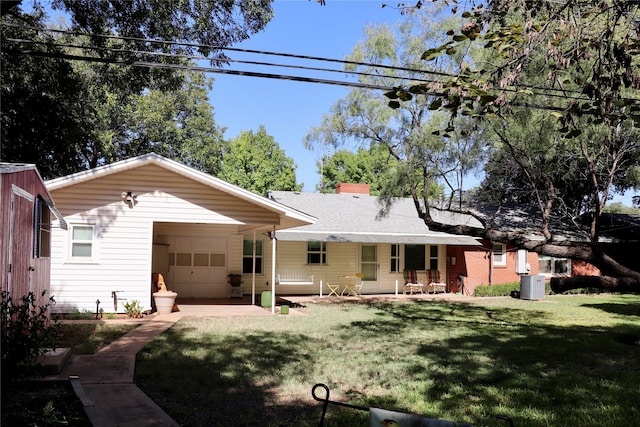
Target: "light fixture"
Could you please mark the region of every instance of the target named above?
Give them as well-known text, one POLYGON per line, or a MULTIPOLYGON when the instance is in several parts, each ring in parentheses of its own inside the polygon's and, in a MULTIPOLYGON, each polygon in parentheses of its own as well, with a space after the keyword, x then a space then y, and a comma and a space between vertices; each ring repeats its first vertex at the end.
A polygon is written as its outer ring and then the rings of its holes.
POLYGON ((457 260, 456 256, 451 256, 450 261, 451 261, 451 265, 456 265, 457 261, 457 260))
POLYGON ((137 195, 134 194, 130 191, 126 192, 122 192, 121 194, 123 201, 123 203, 127 204, 132 209, 134 205, 137 204, 137 195))

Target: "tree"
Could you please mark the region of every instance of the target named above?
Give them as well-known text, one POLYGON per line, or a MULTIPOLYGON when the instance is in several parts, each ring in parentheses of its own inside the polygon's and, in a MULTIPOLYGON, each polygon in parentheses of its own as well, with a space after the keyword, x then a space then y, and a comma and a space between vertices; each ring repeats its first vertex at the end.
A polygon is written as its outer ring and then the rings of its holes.
POLYGON ((380 195, 383 188, 390 186, 389 180, 393 178, 396 162, 390 155, 386 147, 378 145, 372 145, 369 149, 359 148, 356 153, 348 150, 339 150, 329 156, 325 156, 319 166, 319 171, 322 177, 322 183, 318 188, 319 192, 330 193, 335 192, 338 183, 354 183, 369 184, 371 195, 380 195))
MULTIPOLYGON (((639 3, 610 1, 586 2, 571 0, 563 2, 506 0, 491 2, 487 11, 480 4, 462 13, 463 22, 457 29, 447 32, 451 38, 439 46, 425 50, 422 57, 425 61, 446 60, 447 55, 473 44, 487 53, 481 68, 470 63, 462 71, 433 83, 419 84, 387 92, 391 107, 396 108, 426 94, 437 99, 437 108, 448 111, 453 119, 461 115, 474 118, 494 131, 500 143, 490 145, 490 173, 502 183, 518 180, 512 189, 527 190, 533 194, 529 201, 538 211, 538 238, 532 240, 530 230, 506 230, 495 227, 495 217, 504 208, 502 204, 488 217, 470 211, 485 225, 481 229, 459 226, 453 227, 434 221, 429 211, 434 208, 428 196, 414 195, 417 207, 421 201, 426 207, 418 212, 430 228, 457 234, 467 234, 511 244, 547 255, 568 257, 588 261, 620 279, 602 278, 600 286, 618 290, 637 291, 640 287, 640 273, 635 266, 622 265, 606 253, 600 241, 600 217, 612 193, 639 186, 637 173, 640 151, 637 127, 640 123, 640 100, 637 95, 640 84, 638 52, 640 47, 639 3), (509 129, 510 121, 530 114, 531 108, 546 111, 555 121, 550 135, 531 144, 519 144, 509 129), (571 224, 587 238, 582 241, 558 240, 559 232, 551 223, 555 218, 558 223, 571 224), (585 226, 574 221, 577 215, 590 221, 585 226), (570 185, 562 185, 562 174, 570 185), (541 164, 545 165, 543 170, 535 169, 541 164), (537 86, 541 76, 545 81, 537 86)), ((584 286, 579 280, 555 279, 551 283, 556 291, 584 286)), ((506 191, 503 196, 515 197, 515 191, 506 191)), ((540 132, 548 133, 548 127, 536 126, 540 132)))
POLYGON ((248 131, 242 132, 237 138, 230 140, 228 150, 225 154, 221 169, 218 177, 255 193, 263 195, 269 190, 298 191, 302 190, 302 184, 297 184, 295 170, 296 166, 291 158, 287 157, 285 153, 279 146, 272 136, 267 133, 264 126, 260 126, 258 132, 248 131))
MULTIPOLYGON (((47 27, 45 14, 38 1, 30 5, 34 8, 28 14, 21 9, 21 1, 2 4, 2 28, 3 48, 0 53, 2 62, 2 140, 0 154, 3 160, 36 163, 45 178, 60 176, 117 159, 122 152, 108 152, 133 134, 138 137, 139 128, 126 129, 131 115, 139 115, 143 110, 135 108, 143 102, 164 93, 194 90, 193 75, 177 70, 189 66, 189 54, 206 55, 215 65, 223 65, 226 59, 223 53, 224 47, 247 38, 264 27, 273 15, 270 0, 245 0, 230 2, 205 2, 195 1, 167 2, 162 0, 97 2, 92 0, 54 0, 50 6, 67 13, 71 20, 70 28, 57 28, 60 32, 52 32, 47 27)), ((201 104, 190 109, 193 118, 180 117, 166 118, 176 123, 201 122, 200 136, 206 136, 196 145, 197 135, 186 136, 188 131, 172 132, 190 140, 175 155, 194 165, 213 171, 218 167, 216 159, 211 165, 209 155, 218 160, 221 149, 206 144, 219 131, 203 122, 203 108, 201 104), (191 143, 194 152, 189 154, 184 151, 191 143), (204 127, 209 127, 210 135, 205 135, 204 127)), ((154 120, 147 116, 143 122, 149 123, 154 120)), ((148 127, 146 135, 153 138, 148 127)))
POLYGON ((103 87, 103 97, 106 102, 96 106, 98 113, 94 130, 97 137, 91 142, 90 157, 86 160, 90 167, 95 167, 101 162, 109 163, 146 153, 154 152, 187 165, 214 175, 219 173, 226 144, 223 139, 224 129, 218 128, 214 120, 213 108, 208 101, 208 92, 211 88, 212 79, 206 79, 202 73, 184 72, 183 86, 175 90, 150 90, 140 95, 129 97, 129 102, 123 106, 118 103, 119 97, 103 87))
MULTIPOLYGON (((430 74, 437 74, 441 71, 427 70, 419 64, 424 41, 436 45, 442 41, 440 34, 444 24, 433 25, 432 17, 421 15, 410 15, 396 31, 385 25, 365 28, 366 39, 355 47, 348 59, 354 63, 372 65, 348 65, 345 70, 356 73, 360 82, 373 88, 355 89, 333 106, 331 114, 324 117, 321 125, 310 130, 305 139, 306 147, 338 147, 351 145, 375 153, 385 150, 392 161, 378 185, 383 196, 389 198, 405 196, 413 191, 429 193, 434 196, 442 193, 441 185, 446 187, 450 194, 459 196, 465 174, 473 170, 482 153, 478 140, 471 137, 461 122, 459 131, 448 130, 444 138, 437 133, 446 115, 432 112, 433 108, 421 94, 391 110, 387 106, 387 99, 375 88, 395 85, 399 80, 424 81, 430 74)), ((455 67, 454 63, 446 63, 442 68, 455 67)))

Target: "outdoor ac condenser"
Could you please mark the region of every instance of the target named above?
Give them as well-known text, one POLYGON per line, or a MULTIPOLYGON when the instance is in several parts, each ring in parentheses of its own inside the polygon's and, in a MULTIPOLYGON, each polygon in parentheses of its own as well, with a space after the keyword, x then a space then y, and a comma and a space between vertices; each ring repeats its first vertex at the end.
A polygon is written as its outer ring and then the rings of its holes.
POLYGON ((522 275, 521 277, 520 298, 530 300, 540 300, 544 299, 545 291, 545 283, 544 276, 538 275, 522 275))

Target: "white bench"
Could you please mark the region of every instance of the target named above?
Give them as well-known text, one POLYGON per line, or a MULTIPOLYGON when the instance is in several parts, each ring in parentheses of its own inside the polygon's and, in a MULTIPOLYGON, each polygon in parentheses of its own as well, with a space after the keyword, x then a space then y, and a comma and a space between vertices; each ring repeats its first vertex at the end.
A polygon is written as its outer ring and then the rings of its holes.
POLYGON ((304 271, 280 271, 276 276, 276 285, 314 285, 314 276, 304 271))

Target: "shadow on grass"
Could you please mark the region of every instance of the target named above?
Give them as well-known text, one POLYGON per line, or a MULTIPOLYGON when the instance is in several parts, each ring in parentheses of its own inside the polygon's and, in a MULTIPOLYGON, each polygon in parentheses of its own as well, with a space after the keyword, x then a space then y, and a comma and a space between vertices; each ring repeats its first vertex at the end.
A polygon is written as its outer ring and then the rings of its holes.
POLYGON ((305 361, 303 348, 300 344, 305 340, 304 336, 269 333, 223 336, 205 335, 196 341, 185 336, 188 330, 178 324, 168 331, 159 339, 147 346, 138 354, 135 381, 144 391, 151 390, 148 394, 182 426, 253 425, 306 425, 299 420, 320 419, 317 407, 294 397, 285 405, 279 402, 277 378, 283 367, 295 364, 300 375, 312 361, 305 361), (181 354, 177 358, 175 352, 181 354))
MULTIPOLYGON (((349 403, 419 413, 429 417, 468 422, 476 425, 503 426, 494 416, 502 414, 512 417, 518 426, 578 425, 593 426, 634 425, 640 417, 636 402, 640 400, 638 361, 640 357, 640 348, 615 338, 640 334, 640 323, 635 315, 617 326, 593 328, 542 324, 536 321, 547 314, 541 311, 477 306, 460 303, 422 302, 347 305, 322 309, 314 320, 323 325, 331 324, 330 334, 297 329, 291 320, 291 330, 259 332, 244 331, 219 334, 196 334, 188 324, 179 323, 138 353, 135 382, 183 426, 244 425, 260 426, 317 425, 320 415, 319 404, 309 398, 312 388, 284 399, 280 392, 284 380, 297 380, 301 384, 329 378, 328 386, 349 403), (352 318, 343 314, 350 310, 357 312, 352 318), (338 369, 331 363, 332 359, 341 361, 338 369), (330 374, 324 372, 329 366, 337 371, 330 374)), ((366 425, 366 415, 349 410, 331 409, 326 426, 366 425)))

